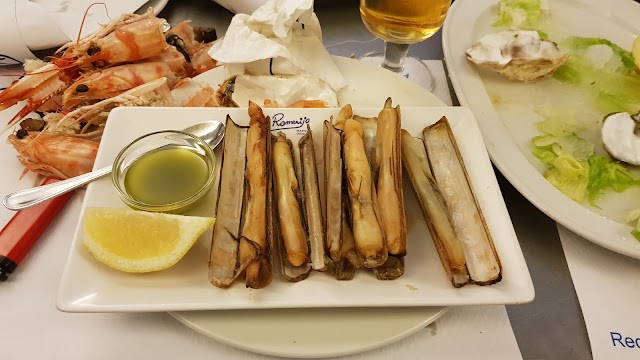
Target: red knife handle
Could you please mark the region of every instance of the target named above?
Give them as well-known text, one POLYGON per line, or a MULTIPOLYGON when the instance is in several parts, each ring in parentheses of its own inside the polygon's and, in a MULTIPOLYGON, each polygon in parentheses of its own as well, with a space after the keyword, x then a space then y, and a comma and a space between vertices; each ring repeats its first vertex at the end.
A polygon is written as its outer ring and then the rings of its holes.
MULTIPOLYGON (((74 192, 70 192, 57 197, 32 207, 24 210, 18 211, 0 232, 0 281, 4 281, 8 278, 8 274, 14 271, 27 254, 43 232, 53 220, 69 199, 74 192)), ((60 181, 57 179, 51 178, 47 178, 43 185, 60 181)))

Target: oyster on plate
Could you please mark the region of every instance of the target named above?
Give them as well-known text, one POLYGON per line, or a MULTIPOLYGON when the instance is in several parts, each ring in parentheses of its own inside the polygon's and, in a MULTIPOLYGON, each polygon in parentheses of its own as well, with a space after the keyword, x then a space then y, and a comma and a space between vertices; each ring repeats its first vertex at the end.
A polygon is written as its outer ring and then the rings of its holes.
POLYGON ((466 55, 467 59, 481 66, 497 72, 512 80, 516 80, 528 82, 550 75, 558 68, 565 63, 570 54, 561 51, 555 43, 547 40, 542 40, 537 31, 511 30, 488 34, 481 38, 477 43, 467 50, 466 55))

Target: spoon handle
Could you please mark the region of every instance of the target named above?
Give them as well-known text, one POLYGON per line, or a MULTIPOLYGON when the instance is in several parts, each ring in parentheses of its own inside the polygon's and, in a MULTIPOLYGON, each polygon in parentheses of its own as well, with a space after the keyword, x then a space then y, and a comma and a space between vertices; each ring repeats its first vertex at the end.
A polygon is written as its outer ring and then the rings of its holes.
POLYGON ((16 211, 28 208, 81 187, 112 172, 112 165, 78 176, 50 184, 22 190, 10 194, 5 197, 3 203, 7 209, 16 211))

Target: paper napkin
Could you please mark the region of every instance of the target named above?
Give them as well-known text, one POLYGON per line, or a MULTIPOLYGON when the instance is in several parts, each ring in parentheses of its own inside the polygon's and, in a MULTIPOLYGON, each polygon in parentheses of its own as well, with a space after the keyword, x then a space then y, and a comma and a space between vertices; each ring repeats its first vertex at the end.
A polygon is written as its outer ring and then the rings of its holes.
POLYGON ((250 15, 240 13, 234 16, 224 38, 210 49, 209 55, 227 68, 232 75, 296 75, 309 74, 324 80, 336 91, 346 86, 346 81, 331 58, 322 41, 320 24, 313 10, 313 0, 271 0, 250 15))
POLYGON ((592 350, 593 360, 623 360, 640 359, 640 313, 637 308, 640 297, 640 260, 624 256, 598 246, 558 225, 559 234, 577 295, 581 306, 592 350))

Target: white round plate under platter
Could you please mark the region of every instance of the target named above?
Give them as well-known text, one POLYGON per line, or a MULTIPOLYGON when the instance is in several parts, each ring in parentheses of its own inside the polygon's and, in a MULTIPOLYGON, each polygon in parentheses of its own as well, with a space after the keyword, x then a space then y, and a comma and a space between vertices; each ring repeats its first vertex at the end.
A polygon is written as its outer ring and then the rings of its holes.
POLYGON ((441 307, 421 307, 419 308, 384 308, 380 309, 358 308, 324 309, 285 309, 263 310, 200 311, 169 313, 181 322, 196 331, 233 347, 266 355, 293 358, 323 358, 349 355, 372 350, 398 341, 422 329, 437 319, 446 312, 447 308, 441 307))
MULTIPOLYGON (((640 259, 640 243, 631 234, 631 227, 623 223, 624 214, 637 207, 640 194, 640 187, 635 187, 620 193, 610 192, 597 201, 600 208, 578 204, 560 192, 542 176, 541 163, 531 155, 528 145, 531 138, 540 134, 532 124, 542 119, 534 111, 563 96, 545 86, 556 79, 543 79, 548 83, 533 82, 530 87, 508 82, 473 65, 466 58, 465 53, 481 36, 497 30, 491 29, 491 23, 497 19, 497 0, 459 0, 454 3, 443 26, 443 49, 452 84, 461 105, 471 109, 477 119, 484 141, 493 163, 518 191, 534 205, 548 216, 577 234, 598 245, 624 255, 640 259), (489 78, 495 89, 497 82, 506 88, 500 92, 494 91, 501 106, 494 106, 487 86, 489 78), (522 96, 521 101, 507 101, 517 96, 522 96)), ((605 38, 626 49, 630 48, 640 30, 636 21, 640 13, 640 5, 631 0, 556 0, 551 3, 550 14, 554 25, 573 36, 605 38)))
MULTIPOLYGON (((371 350, 400 340, 427 326, 446 312, 447 307, 417 307, 413 308, 368 308, 245 310, 172 312, 173 317, 198 332, 228 345, 245 350, 266 355, 294 358, 317 358, 343 356, 371 350)), ((446 106, 441 100, 423 88, 387 70, 349 58, 333 57, 349 85, 339 93, 339 104, 350 104, 355 107, 376 107, 383 103, 387 97, 392 97, 395 103, 402 103, 404 107, 419 106, 446 106)), ((207 82, 215 87, 227 77, 226 71, 221 68, 200 75, 198 80, 207 82)))

